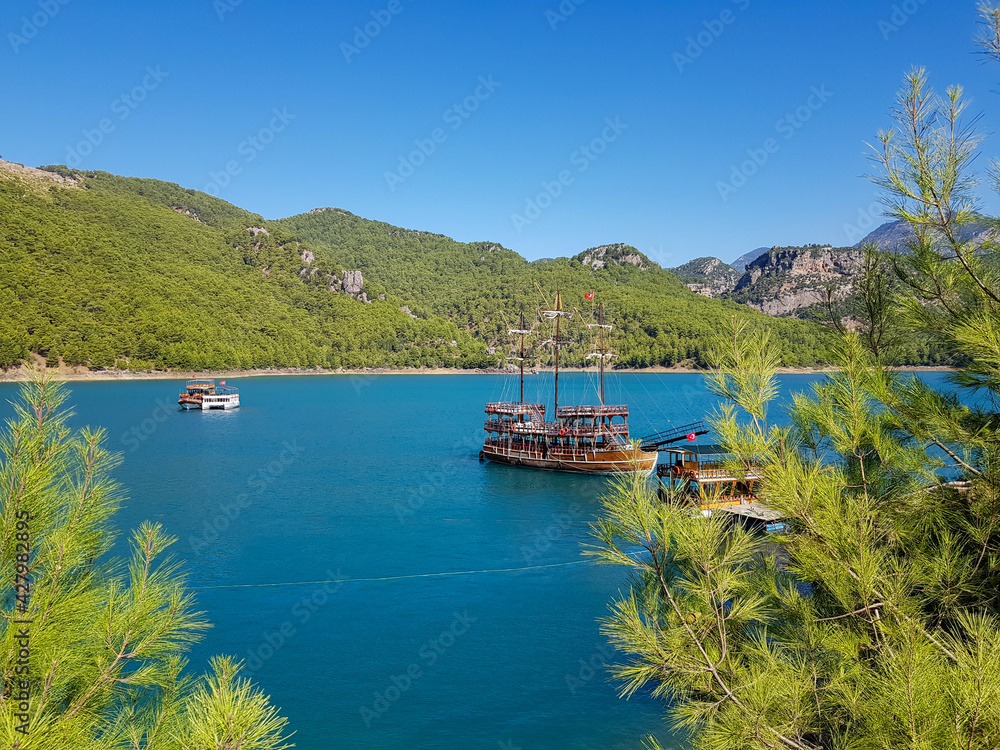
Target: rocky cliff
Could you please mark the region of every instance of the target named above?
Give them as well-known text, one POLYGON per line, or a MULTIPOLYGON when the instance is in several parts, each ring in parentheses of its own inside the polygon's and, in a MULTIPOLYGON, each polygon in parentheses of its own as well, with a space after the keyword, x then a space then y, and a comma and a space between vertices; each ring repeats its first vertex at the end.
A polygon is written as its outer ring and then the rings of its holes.
POLYGON ((631 265, 643 270, 653 267, 652 261, 634 247, 621 243, 617 243, 588 249, 574 257, 575 260, 596 270, 609 266, 618 265, 618 266, 631 265))
MULTIPOLYGON (((900 221, 886 222, 853 247, 834 247, 827 245, 811 245, 792 247, 757 248, 728 265, 714 257, 697 258, 683 265, 669 270, 685 282, 691 291, 710 297, 720 297, 736 301, 773 316, 815 317, 816 310, 808 309, 826 305, 828 288, 832 287, 835 301, 843 300, 852 294, 854 275, 860 271, 863 244, 874 244, 883 252, 906 254, 915 237, 909 225, 900 221)), ((994 231, 983 221, 961 227, 959 235, 962 240, 980 245, 993 237, 994 231)))
POLYGON ((770 315, 779 316, 792 315, 802 309, 826 302, 828 287, 833 287, 835 300, 843 299, 853 291, 853 277, 860 269, 861 251, 851 248, 812 245, 801 247, 775 247, 749 264, 746 271, 728 297, 770 315))
POLYGON ((731 266, 714 257, 702 257, 691 261, 679 267, 668 269, 686 283, 690 290, 708 297, 716 297, 732 291, 740 279, 740 273, 731 266))

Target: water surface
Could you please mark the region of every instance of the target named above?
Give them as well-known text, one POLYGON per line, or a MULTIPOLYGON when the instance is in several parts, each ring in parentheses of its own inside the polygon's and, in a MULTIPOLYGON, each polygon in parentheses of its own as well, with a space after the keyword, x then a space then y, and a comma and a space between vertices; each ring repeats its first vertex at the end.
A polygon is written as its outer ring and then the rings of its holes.
MULTIPOLYGON (((192 666, 202 669, 211 654, 226 653, 245 659, 256 680, 291 721, 297 747, 307 750, 334 748, 640 748, 643 734, 655 734, 667 748, 677 745, 663 719, 663 705, 644 694, 620 701, 603 665, 616 658, 598 629, 608 603, 627 583, 625 570, 594 565, 580 557, 607 480, 478 463, 484 402, 512 396, 512 384, 500 376, 370 376, 255 377, 228 381, 240 387, 243 407, 231 412, 180 412, 175 405, 181 381, 85 382, 71 384, 74 425, 106 426, 110 445, 125 455, 117 476, 129 494, 117 522, 125 531, 150 518, 180 539, 175 547, 214 626, 192 655, 192 666)), ((613 378, 607 400, 631 404, 634 436, 699 419, 714 404, 699 375, 631 375, 613 378)), ((562 404, 593 400, 593 378, 582 375, 562 376, 562 404)), ((551 380, 530 377, 526 397, 544 399, 551 380)), ((2 384, 0 413, 7 418, 18 386, 2 384)), ((805 389, 814 376, 784 376, 783 392, 805 389)))

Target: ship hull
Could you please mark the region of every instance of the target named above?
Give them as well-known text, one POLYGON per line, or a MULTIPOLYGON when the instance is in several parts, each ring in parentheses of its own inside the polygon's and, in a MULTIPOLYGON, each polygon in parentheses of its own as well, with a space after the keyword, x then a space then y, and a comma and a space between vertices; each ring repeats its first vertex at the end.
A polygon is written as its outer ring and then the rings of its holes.
POLYGON ((503 464, 526 467, 543 470, 585 474, 606 475, 610 474, 631 473, 650 474, 655 468, 658 454, 654 452, 647 452, 636 449, 583 451, 550 451, 546 456, 537 451, 502 448, 486 445, 480 454, 483 459, 503 464))

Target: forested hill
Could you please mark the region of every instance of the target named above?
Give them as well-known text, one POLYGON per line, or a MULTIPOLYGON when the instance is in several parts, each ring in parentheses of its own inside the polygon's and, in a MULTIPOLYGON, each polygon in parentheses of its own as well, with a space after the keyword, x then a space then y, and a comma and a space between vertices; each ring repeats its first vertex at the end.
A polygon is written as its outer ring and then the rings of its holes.
MULTIPOLYGON (((680 281, 625 245, 596 248, 574 258, 532 263, 493 243, 462 244, 439 235, 402 229, 337 210, 323 210, 272 222, 208 195, 165 182, 54 168, 38 171, 0 161, 0 367, 11 367, 34 353, 56 362, 102 368, 218 370, 230 368, 317 367, 495 366, 509 320, 523 307, 530 316, 542 300, 541 290, 561 289, 569 306, 592 308, 583 293, 596 292, 614 318, 621 366, 669 365, 684 361, 704 364, 704 354, 726 318, 746 307, 692 295, 680 281)), ((830 334, 815 324, 752 314, 782 341, 786 365, 809 365, 827 360, 830 334)))
MULTIPOLYGON (((615 339, 619 366, 640 367, 688 362, 705 365, 705 354, 726 320, 736 314, 748 314, 745 306, 704 298, 689 291, 684 283, 628 245, 594 247, 573 257, 529 262, 515 252, 491 242, 460 243, 439 234, 403 229, 381 222, 366 220, 341 209, 319 209, 274 222, 289 234, 311 245, 318 258, 335 265, 362 270, 370 295, 386 292, 406 299, 416 314, 441 316, 491 345, 503 342, 520 309, 526 310, 530 320, 539 304, 551 304, 554 290, 561 289, 565 307, 579 309, 583 316, 591 315, 594 305, 583 296, 591 291, 603 303, 616 326, 615 339)), ((754 315, 761 325, 771 327, 782 341, 786 365, 807 365, 825 361, 831 339, 823 327, 754 315)))
POLYGON ((366 305, 318 283, 306 283, 298 274, 303 265, 299 248, 256 216, 209 196, 158 181, 126 179, 100 173, 49 175, 0 167, 0 366, 11 366, 31 351, 47 357, 50 363, 84 364, 93 368, 180 369, 401 366, 414 363, 465 365, 484 362, 485 346, 439 318, 415 320, 399 310, 399 304, 366 305))

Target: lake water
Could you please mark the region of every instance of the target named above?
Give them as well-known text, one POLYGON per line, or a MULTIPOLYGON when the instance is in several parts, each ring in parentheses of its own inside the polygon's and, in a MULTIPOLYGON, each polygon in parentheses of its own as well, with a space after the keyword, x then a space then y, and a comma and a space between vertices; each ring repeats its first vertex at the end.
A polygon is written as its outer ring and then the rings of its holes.
MULTIPOLYGON (((245 660, 255 679, 289 719, 297 748, 440 748, 444 749, 639 748, 646 733, 675 748, 661 703, 644 694, 620 701, 603 665, 617 659, 598 629, 610 599, 627 584, 626 570, 591 564, 580 556, 607 480, 479 464, 484 402, 512 396, 511 382, 499 376, 255 377, 228 381, 241 389, 242 408, 228 412, 180 412, 175 405, 181 381, 92 382, 71 384, 74 424, 107 427, 110 445, 125 455, 117 475, 129 494, 117 524, 125 531, 150 518, 173 534, 199 602, 215 626, 192 654, 192 667, 202 670, 211 654, 230 653, 245 660)), ((627 375, 612 377, 606 401, 631 404, 633 436, 700 419, 714 404, 698 375, 627 375)), ((563 404, 593 400, 593 377, 575 374, 561 377, 563 404)), ((0 383, 0 417, 9 418, 18 386, 0 383)), ((539 375, 528 379, 527 399, 542 397, 552 381, 539 375)), ((806 389, 813 376, 785 376, 784 392, 806 389)))

